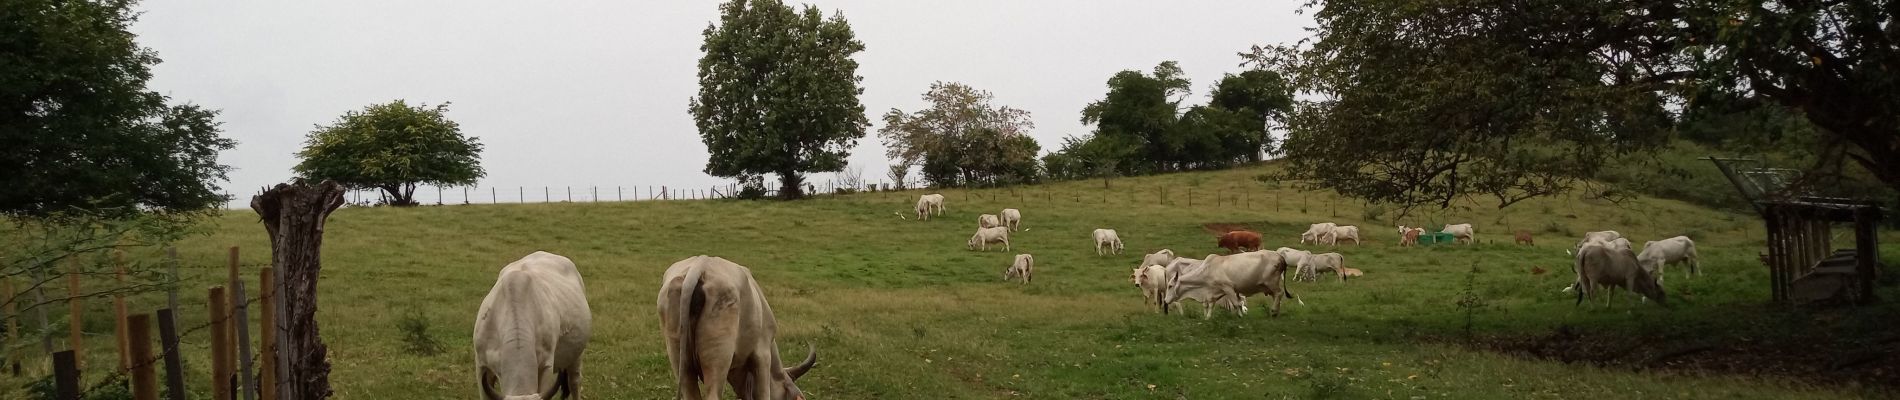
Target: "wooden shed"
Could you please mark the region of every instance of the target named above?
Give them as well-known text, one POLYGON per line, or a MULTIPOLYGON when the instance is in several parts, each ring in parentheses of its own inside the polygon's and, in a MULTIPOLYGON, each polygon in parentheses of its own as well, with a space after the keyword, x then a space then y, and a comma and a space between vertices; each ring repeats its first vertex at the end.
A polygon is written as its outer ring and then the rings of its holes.
POLYGON ((1713 161, 1763 218, 1767 232, 1767 250, 1761 258, 1770 271, 1771 296, 1774 302, 1791 303, 1837 302, 1860 303, 1874 300, 1875 281, 1879 272, 1877 231, 1884 212, 1874 203, 1862 200, 1816 196, 1796 184, 1799 171, 1763 167, 1759 161, 1744 159, 1704 158, 1713 161), (1836 226, 1851 226, 1852 242, 1842 244, 1849 247, 1835 248, 1836 226))

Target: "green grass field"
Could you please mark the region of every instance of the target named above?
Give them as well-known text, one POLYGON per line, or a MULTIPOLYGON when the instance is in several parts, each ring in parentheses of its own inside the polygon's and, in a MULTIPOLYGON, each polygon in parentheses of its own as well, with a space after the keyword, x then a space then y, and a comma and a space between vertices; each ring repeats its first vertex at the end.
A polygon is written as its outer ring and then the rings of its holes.
MULTIPOLYGON (((1066 399, 1291 398, 1839 398, 1888 396, 1893 383, 1819 384, 1814 380, 1673 369, 1641 370, 1510 356, 1459 344, 1469 329, 1478 338, 1546 335, 1561 326, 1581 332, 1712 341, 1853 331, 1849 343, 1891 325, 1895 307, 1881 304, 1851 312, 1794 310, 1768 305, 1767 273, 1755 259, 1764 238, 1758 218, 1649 198, 1614 205, 1572 198, 1539 199, 1501 210, 1477 202, 1402 222, 1437 227, 1449 222, 1472 222, 1483 242, 1475 246, 1400 248, 1390 221, 1372 221, 1359 202, 1254 181, 1269 166, 1234 170, 1083 182, 976 191, 950 190, 947 215, 927 222, 900 219, 921 191, 836 196, 797 202, 675 201, 342 209, 329 218, 319 312, 339 399, 439 399, 476 397, 469 342, 473 316, 501 266, 533 251, 545 250, 573 258, 585 276, 595 323, 583 388, 592 399, 663 399, 673 393, 654 301, 666 266, 700 253, 721 256, 752 268, 776 311, 784 352, 798 358, 807 342, 820 349, 820 365, 799 384, 811 399, 1009 398, 1066 399), (1250 315, 1186 316, 1155 314, 1127 279, 1142 253, 1165 248, 1193 258, 1220 251, 1202 223, 1244 223, 1266 234, 1269 248, 1296 244, 1305 224, 1324 221, 1360 225, 1367 243, 1337 249, 1367 275, 1349 282, 1292 283, 1307 305, 1288 304, 1280 318, 1268 318, 1256 296, 1250 315), (1565 249, 1585 230, 1615 229, 1639 242, 1686 233, 1697 239, 1705 275, 1695 279, 1671 268, 1667 283, 1675 309, 1636 304, 1627 292, 1615 307, 1573 306, 1573 298, 1556 292, 1572 279, 1565 249), (1022 209, 1027 230, 1013 235, 1014 252, 964 250, 978 215, 1007 207, 1022 209), (410 314, 425 315, 446 351, 431 356, 408 353, 397 321, 410 314), (1015 253, 1035 254, 1038 268, 1034 284, 1003 283, 1000 275, 1015 253), (1088 234, 1100 227, 1119 229, 1128 254, 1097 257, 1088 234), (1514 228, 1536 232, 1536 248, 1509 244, 1514 228), (1468 295, 1482 306, 1466 309, 1457 304, 1468 295)), ((186 264, 221 264, 225 245, 241 245, 245 263, 268 262, 267 241, 254 213, 238 209, 216 220, 209 233, 178 246, 186 264)), ((203 321, 204 288, 222 277, 222 270, 188 269, 185 325, 203 321)), ((187 360, 198 391, 210 366, 200 337, 187 360)), ((164 304, 161 294, 133 298, 135 312, 164 304)), ((111 332, 109 314, 95 312, 89 330, 111 332)), ((102 366, 111 354, 102 342, 89 358, 102 366)), ((1882 297, 1900 298, 1889 286, 1882 297)))

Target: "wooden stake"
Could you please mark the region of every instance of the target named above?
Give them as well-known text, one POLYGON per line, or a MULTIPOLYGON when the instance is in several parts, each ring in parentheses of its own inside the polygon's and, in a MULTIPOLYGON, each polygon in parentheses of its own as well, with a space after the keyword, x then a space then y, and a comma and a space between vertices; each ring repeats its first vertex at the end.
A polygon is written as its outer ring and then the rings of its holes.
POLYGON ((157 312, 159 327, 161 347, 164 353, 164 363, 166 371, 166 386, 169 399, 185 399, 185 383, 181 356, 179 352, 179 341, 175 318, 174 309, 162 309, 157 312))
POLYGON ((214 286, 209 289, 208 298, 208 308, 211 323, 212 371, 211 375, 213 400, 232 400, 233 390, 231 385, 232 369, 230 330, 228 318, 224 313, 228 311, 227 297, 223 286, 214 286))
POLYGON ((0 278, 0 293, 3 293, 5 299, 4 308, 4 314, 7 321, 6 330, 6 336, 0 338, 0 348, 7 349, 4 353, 5 358, 10 361, 10 371, 13 376, 20 376, 19 361, 12 350, 11 344, 23 336, 19 333, 18 323, 21 317, 17 312, 17 295, 12 284, 12 278, 0 278))
POLYGON ((53 353, 53 363, 55 378, 55 398, 59 400, 80 400, 79 383, 79 371, 78 354, 71 350, 53 353))
POLYGON ((239 250, 238 246, 231 246, 228 273, 230 301, 230 309, 228 315, 234 320, 229 324, 233 328, 234 356, 241 397, 248 400, 255 398, 250 342, 248 314, 246 303, 247 297, 244 283, 240 276, 239 250))
POLYGON ((130 358, 134 364, 130 366, 134 399, 139 400, 158 400, 158 386, 152 361, 152 356, 150 334, 150 314, 139 314, 128 316, 126 322, 128 334, 127 341, 130 358))

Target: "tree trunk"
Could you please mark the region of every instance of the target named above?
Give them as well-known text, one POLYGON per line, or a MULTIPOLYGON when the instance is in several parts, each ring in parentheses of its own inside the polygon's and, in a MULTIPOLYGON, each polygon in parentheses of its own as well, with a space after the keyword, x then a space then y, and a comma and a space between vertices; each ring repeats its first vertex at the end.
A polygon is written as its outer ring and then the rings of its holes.
POLYGON ((776 172, 781 181, 780 198, 786 200, 794 200, 804 197, 802 176, 794 172, 786 171, 776 172))
POLYGON ((320 250, 326 218, 343 203, 344 188, 334 182, 326 181, 313 186, 298 180, 290 184, 281 184, 253 198, 251 206, 260 216, 271 239, 273 267, 280 277, 276 297, 281 301, 277 319, 277 355, 281 361, 278 376, 284 379, 278 387, 282 400, 316 400, 328 398, 332 393, 327 379, 330 368, 326 347, 319 336, 316 317, 317 305, 317 283, 320 267, 320 250))

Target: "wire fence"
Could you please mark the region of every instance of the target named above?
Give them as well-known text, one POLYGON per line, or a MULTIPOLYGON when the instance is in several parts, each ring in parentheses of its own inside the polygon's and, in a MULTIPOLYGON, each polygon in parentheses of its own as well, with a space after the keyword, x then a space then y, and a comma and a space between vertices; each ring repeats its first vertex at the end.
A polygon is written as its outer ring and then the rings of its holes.
MULTIPOLYGON (((411 197, 417 204, 432 205, 525 203, 552 203, 611 202, 720 199, 736 197, 744 188, 737 184, 700 186, 638 185, 488 186, 417 186, 411 197)), ((809 183, 801 188, 808 196, 872 190, 887 190, 897 186, 883 181, 846 182, 825 181, 809 183)), ((360 206, 383 204, 389 201, 390 196, 381 189, 356 189, 345 192, 345 204, 360 206)), ((781 184, 767 183, 763 188, 766 196, 775 196, 784 188, 781 184)), ((234 206, 245 207, 247 203, 235 201, 234 206)))

